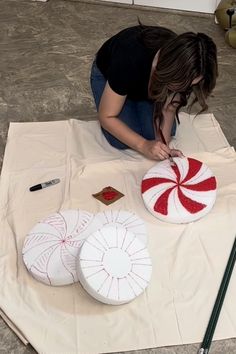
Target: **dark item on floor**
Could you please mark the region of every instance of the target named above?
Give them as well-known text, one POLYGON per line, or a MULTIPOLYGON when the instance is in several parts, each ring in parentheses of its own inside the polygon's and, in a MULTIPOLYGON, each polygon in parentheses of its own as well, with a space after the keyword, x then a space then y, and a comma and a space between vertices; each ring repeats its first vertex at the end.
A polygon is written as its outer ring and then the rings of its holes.
POLYGON ((221 283, 216 299, 210 318, 208 324, 201 346, 199 350, 198 354, 206 354, 210 351, 209 350, 220 313, 224 300, 227 290, 228 286, 234 266, 236 259, 236 236, 235 238, 229 258, 227 263, 223 277, 221 283))

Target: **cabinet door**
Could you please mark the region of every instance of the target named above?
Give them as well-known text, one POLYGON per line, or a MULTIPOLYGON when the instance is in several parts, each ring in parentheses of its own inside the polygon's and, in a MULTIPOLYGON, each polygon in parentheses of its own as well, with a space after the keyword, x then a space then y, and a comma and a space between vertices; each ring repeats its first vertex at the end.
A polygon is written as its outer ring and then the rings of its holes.
MULTIPOLYGON (((134 2, 131 0, 103 0, 101 1, 106 1, 120 3, 131 4, 134 2)), ((148 3, 148 0, 147 1, 148 3)))
POLYGON ((214 13, 215 10, 217 6, 218 0, 198 0, 194 1, 188 0, 134 0, 135 5, 141 5, 158 7, 165 8, 176 9, 180 10, 193 11, 209 13, 214 13))

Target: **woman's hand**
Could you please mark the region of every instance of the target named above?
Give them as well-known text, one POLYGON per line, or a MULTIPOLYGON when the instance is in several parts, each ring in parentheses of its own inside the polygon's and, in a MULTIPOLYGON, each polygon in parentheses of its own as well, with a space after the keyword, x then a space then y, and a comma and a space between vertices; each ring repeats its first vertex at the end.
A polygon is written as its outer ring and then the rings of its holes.
POLYGON ((185 156, 183 154, 180 150, 176 149, 171 149, 170 151, 170 155, 173 157, 181 157, 181 158, 185 156))
POLYGON ((146 157, 153 160, 163 160, 169 158, 170 154, 171 154, 171 150, 168 146, 163 143, 159 141, 153 140, 145 140, 142 145, 139 151, 146 157))
POLYGON ((175 149, 171 149, 166 145, 163 143, 159 141, 153 140, 145 140, 141 147, 139 151, 141 153, 146 157, 153 160, 157 160, 161 161, 169 158, 170 156, 175 157, 184 157, 183 153, 179 150, 175 149))

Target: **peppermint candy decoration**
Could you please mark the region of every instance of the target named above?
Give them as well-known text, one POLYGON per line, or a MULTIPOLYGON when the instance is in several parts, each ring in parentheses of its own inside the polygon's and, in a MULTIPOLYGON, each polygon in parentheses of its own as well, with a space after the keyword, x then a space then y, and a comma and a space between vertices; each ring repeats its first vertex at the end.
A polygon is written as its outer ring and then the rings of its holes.
POLYGON ((78 281, 76 269, 76 258, 85 238, 98 227, 93 221, 94 215, 86 211, 80 210, 66 210, 51 215, 37 223, 27 236, 25 240, 22 252, 23 254, 23 260, 28 270, 34 278, 48 285, 53 285, 57 286, 70 284, 78 281))
POLYGON ((122 227, 108 226, 100 229, 89 236, 85 241, 81 248, 77 261, 77 270, 81 285, 90 295, 99 301, 107 304, 118 305, 126 303, 131 301, 144 292, 150 281, 152 270, 152 263, 148 251, 143 242, 138 239, 135 234, 122 227))
POLYGON ((209 168, 201 162, 192 158, 181 158, 175 157, 174 161, 176 165, 171 165, 168 159, 158 163, 147 172, 143 179, 141 187, 143 199, 146 207, 153 215, 163 221, 174 223, 188 223, 196 220, 206 215, 212 208, 215 202, 216 196, 216 179, 209 168))

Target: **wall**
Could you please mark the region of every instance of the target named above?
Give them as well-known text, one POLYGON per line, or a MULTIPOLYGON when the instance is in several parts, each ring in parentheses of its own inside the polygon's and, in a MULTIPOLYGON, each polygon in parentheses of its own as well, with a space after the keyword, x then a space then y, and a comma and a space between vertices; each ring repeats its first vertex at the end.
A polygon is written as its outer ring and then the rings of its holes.
POLYGON ((179 10, 194 11, 208 13, 214 13, 215 10, 220 0, 195 0, 197 1, 189 0, 104 0, 102 1, 107 1, 121 3, 140 5, 151 6, 163 8, 175 9, 179 10))

